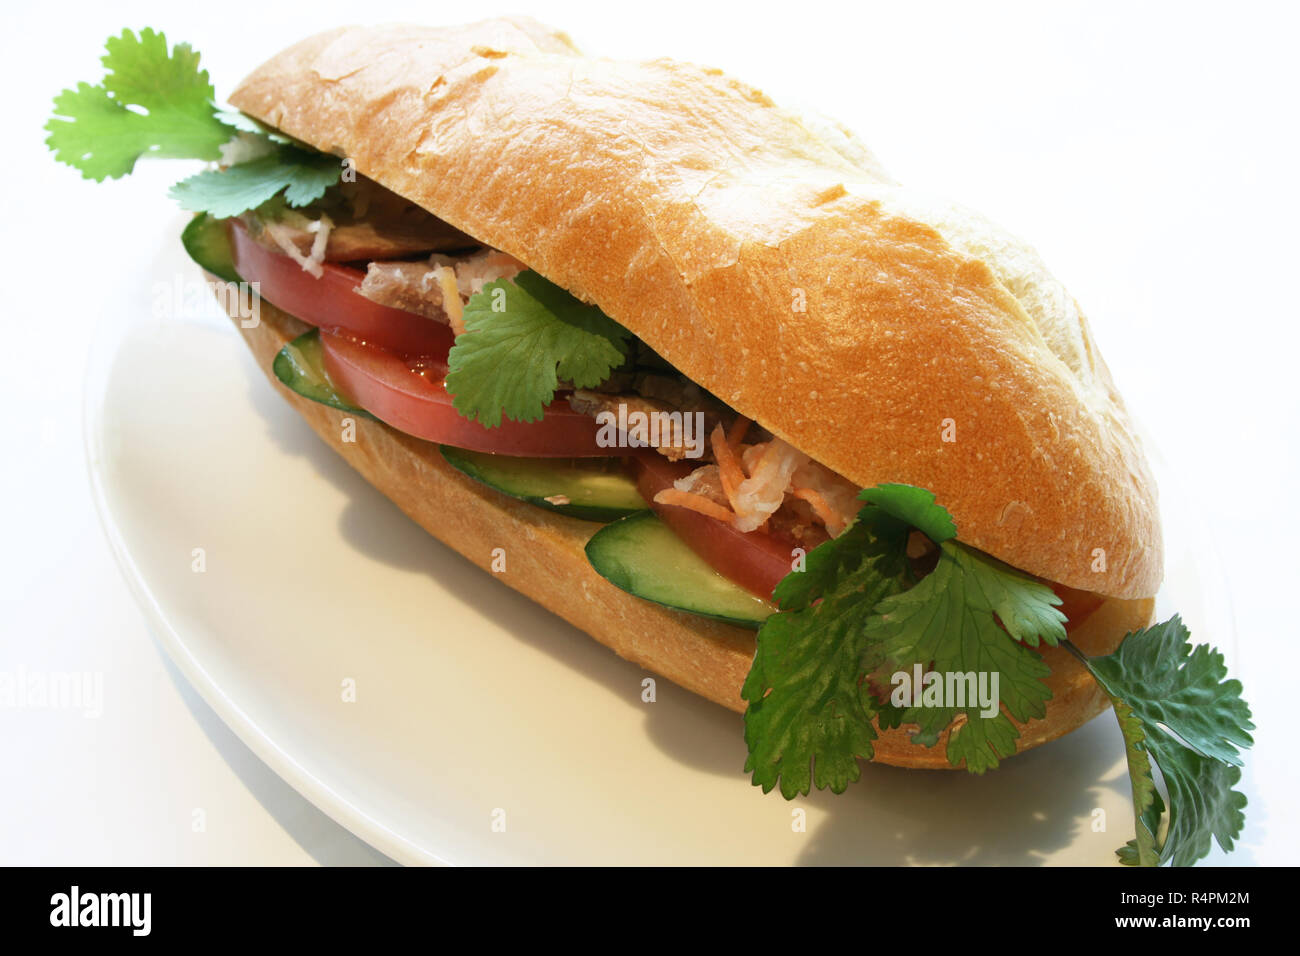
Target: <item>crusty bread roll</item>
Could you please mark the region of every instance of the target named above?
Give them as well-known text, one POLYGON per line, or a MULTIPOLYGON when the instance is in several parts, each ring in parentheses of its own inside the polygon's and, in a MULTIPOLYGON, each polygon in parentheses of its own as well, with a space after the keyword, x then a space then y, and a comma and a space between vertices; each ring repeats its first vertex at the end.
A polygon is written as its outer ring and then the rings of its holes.
MULTIPOLYGON (((499 20, 453 28, 396 27, 339 29, 302 42, 259 68, 230 98, 237 107, 313 146, 351 158, 357 169, 482 242, 506 251, 631 329, 685 374, 796 447, 863 486, 895 480, 930 488, 954 515, 961 540, 1042 577, 1109 597, 1071 636, 1087 654, 1108 654, 1128 632, 1150 623, 1163 561, 1155 489, 1133 429, 1076 304, 1031 250, 968 211, 918 196, 893 184, 859 141, 835 126, 798 117, 720 72, 664 60, 634 65, 581 57, 565 36, 527 20, 499 20)), ((372 421, 356 421, 356 442, 342 441, 341 412, 305 400, 276 384, 323 439, 422 527, 484 568, 496 546, 508 551, 507 583, 641 666, 736 711, 755 647, 752 632, 659 607, 616 589, 592 570, 582 550, 594 526, 533 508, 478 484, 444 463, 434 446, 372 421)), ((1105 696, 1065 651, 1044 648, 1052 694, 1045 719, 1021 727, 1021 751, 1071 731, 1107 706, 1105 696)), ((243 332, 268 377, 275 352, 304 326, 264 302, 261 326, 243 332)), ((877 741, 876 760, 904 767, 948 767, 943 746, 921 749, 896 729, 877 741)))
POLYGON ((961 540, 1040 577, 1114 597, 1143 599, 1156 593, 1164 565, 1155 487, 1130 421, 1076 304, 1029 249, 967 211, 923 199, 891 182, 854 138, 781 109, 758 91, 717 71, 666 60, 626 63, 579 56, 565 36, 528 21, 495 20, 462 27, 344 28, 313 37, 272 58, 230 97, 236 107, 318 148, 351 158, 357 169, 482 242, 508 252, 632 330, 686 375, 797 448, 862 486, 895 480, 929 488, 954 516, 961 540))
MULTIPOLYGON (((427 531, 484 569, 490 568, 493 548, 505 548, 507 562, 500 580, 577 626, 625 658, 736 712, 746 708, 739 693, 755 653, 755 632, 662 607, 623 592, 594 572, 583 549, 598 525, 548 512, 506 496, 468 478, 445 462, 434 444, 407 436, 381 423, 362 419, 298 396, 279 383, 272 371, 273 358, 285 343, 310 328, 263 300, 257 327, 243 330, 238 313, 232 313, 257 361, 271 382, 329 446, 427 531), (354 421, 356 441, 344 441, 344 418, 354 421)), ((1046 680, 1053 693, 1044 718, 1021 726, 1020 751, 1074 730, 1106 707, 1106 698, 1080 664, 1062 649, 1042 648, 1052 673, 1046 680)), ((1088 654, 1110 653, 1127 632, 1150 623, 1154 601, 1111 599, 1091 614, 1071 637, 1088 654)), ((902 728, 885 732, 876 745, 876 761, 907 767, 949 768, 942 743, 931 750, 911 744, 902 728)), ((228 307, 238 306, 232 296, 221 298, 228 307)))

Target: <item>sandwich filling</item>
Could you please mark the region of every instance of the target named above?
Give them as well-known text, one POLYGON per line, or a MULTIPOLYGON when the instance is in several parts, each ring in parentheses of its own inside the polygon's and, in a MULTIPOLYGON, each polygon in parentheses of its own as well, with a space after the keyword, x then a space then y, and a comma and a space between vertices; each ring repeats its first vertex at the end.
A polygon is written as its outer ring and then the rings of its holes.
MULTIPOLYGON (((572 382, 557 381, 557 398, 597 421, 647 421, 658 415, 669 421, 700 420, 707 437, 693 455, 682 427, 648 430, 642 443, 673 462, 689 462, 696 466, 653 496, 654 504, 684 508, 729 524, 741 532, 767 533, 798 546, 813 547, 843 532, 858 511, 858 486, 736 413, 636 340, 630 357, 589 388, 576 388, 572 382)), ((358 176, 353 183, 340 183, 317 202, 299 211, 275 203, 239 216, 238 226, 268 252, 289 256, 308 274, 320 277, 324 262, 349 263, 365 272, 354 292, 379 305, 419 315, 446 326, 457 336, 468 331, 464 319, 466 306, 490 284, 508 283, 528 267, 506 253, 483 246, 371 180, 358 176)))
MULTIPOLYGON (((588 388, 575 388, 574 382, 556 381, 555 397, 595 420, 700 420, 707 435, 693 455, 682 428, 653 429, 639 442, 671 461, 693 463, 693 468, 654 495, 654 505, 681 507, 729 524, 742 532, 759 532, 811 549, 845 530, 857 512, 859 487, 733 411, 637 340, 630 357, 588 388)), ((292 209, 276 203, 239 215, 237 227, 271 254, 288 256, 312 277, 320 277, 325 263, 344 263, 365 271, 355 293, 381 306, 415 314, 448 327, 457 336, 466 332, 464 309, 487 285, 509 283, 527 267, 501 250, 477 245, 471 238, 367 178, 357 177, 354 182, 340 184, 308 208, 292 209)))

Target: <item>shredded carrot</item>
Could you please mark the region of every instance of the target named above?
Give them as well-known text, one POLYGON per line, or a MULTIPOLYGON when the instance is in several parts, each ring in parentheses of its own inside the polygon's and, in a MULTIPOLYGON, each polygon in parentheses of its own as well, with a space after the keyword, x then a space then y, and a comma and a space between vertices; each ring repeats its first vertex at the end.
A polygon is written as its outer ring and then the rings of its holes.
POLYGON ((750 427, 751 421, 743 416, 739 416, 733 424, 727 434, 727 443, 731 446, 739 446, 742 442, 750 427))
POLYGON ((793 488, 790 493, 795 497, 806 501, 812 508, 815 514, 823 523, 832 536, 837 536, 844 527, 844 523, 837 513, 833 510, 822 494, 811 488, 793 488))
POLYGON ((730 522, 735 515, 728 509, 701 495, 672 488, 667 488, 657 493, 654 498, 654 503, 680 506, 722 521, 730 522))
POLYGON ((739 487, 746 477, 727 436, 719 423, 711 433, 711 444, 719 469, 719 474, 724 492, 734 508, 739 487))

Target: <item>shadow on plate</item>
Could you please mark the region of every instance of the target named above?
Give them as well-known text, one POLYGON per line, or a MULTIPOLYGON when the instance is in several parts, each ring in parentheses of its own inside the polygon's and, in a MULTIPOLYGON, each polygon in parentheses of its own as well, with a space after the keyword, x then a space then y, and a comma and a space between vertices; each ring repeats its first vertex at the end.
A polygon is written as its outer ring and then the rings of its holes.
MULTIPOLYGON (((1097 848, 1085 856, 1100 863, 1114 861, 1113 850, 1130 837, 1133 822, 1127 815, 1107 821, 1106 831, 1094 832, 1094 811, 1111 790, 1127 803, 1130 782, 1120 766, 1123 746, 1113 720, 1106 714, 1073 734, 1004 763, 1000 770, 978 777, 962 772, 918 771, 864 764, 862 778, 841 795, 817 791, 790 804, 815 810, 822 820, 812 825, 800 863, 827 865, 963 864, 968 865, 1035 865, 1081 840, 1097 840, 1097 848)), ((340 520, 340 533, 359 552, 397 568, 437 575, 453 594, 481 590, 486 574, 425 533, 324 444, 268 384, 250 360, 243 363, 253 401, 273 441, 287 454, 309 457, 318 473, 345 494, 349 503, 340 520)), ((656 706, 644 708, 647 739, 675 760, 698 771, 733 778, 746 778, 742 718, 662 680, 656 706)), ((479 611, 497 625, 588 679, 594 688, 637 707, 644 670, 611 654, 593 655, 589 636, 555 617, 553 627, 537 627, 537 605, 493 578, 499 593, 479 611)), ((781 801, 780 795, 754 793, 754 799, 781 801)))
POLYGON ((172 661, 170 656, 154 637, 159 656, 171 680, 192 716, 224 760, 248 791, 304 851, 322 866, 394 866, 393 861, 320 811, 253 753, 202 698, 172 661))

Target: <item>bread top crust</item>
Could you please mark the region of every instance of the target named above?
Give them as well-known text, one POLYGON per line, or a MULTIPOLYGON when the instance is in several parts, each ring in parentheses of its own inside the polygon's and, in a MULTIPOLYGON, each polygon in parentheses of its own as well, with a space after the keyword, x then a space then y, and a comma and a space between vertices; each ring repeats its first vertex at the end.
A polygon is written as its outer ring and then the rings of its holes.
POLYGON ((337 29, 302 41, 255 70, 230 98, 236 107, 318 148, 351 158, 357 169, 487 245, 506 251, 626 326, 692 379, 799 449, 864 487, 894 480, 929 488, 954 516, 962 540, 1030 573, 1067 585, 1125 599, 1154 595, 1162 576, 1163 556, 1155 484, 1127 413, 1076 304, 1028 248, 965 209, 924 199, 894 184, 852 135, 781 109, 760 92, 715 70, 669 60, 629 63, 579 56, 566 37, 530 20, 497 20, 450 28, 399 26, 337 29))

